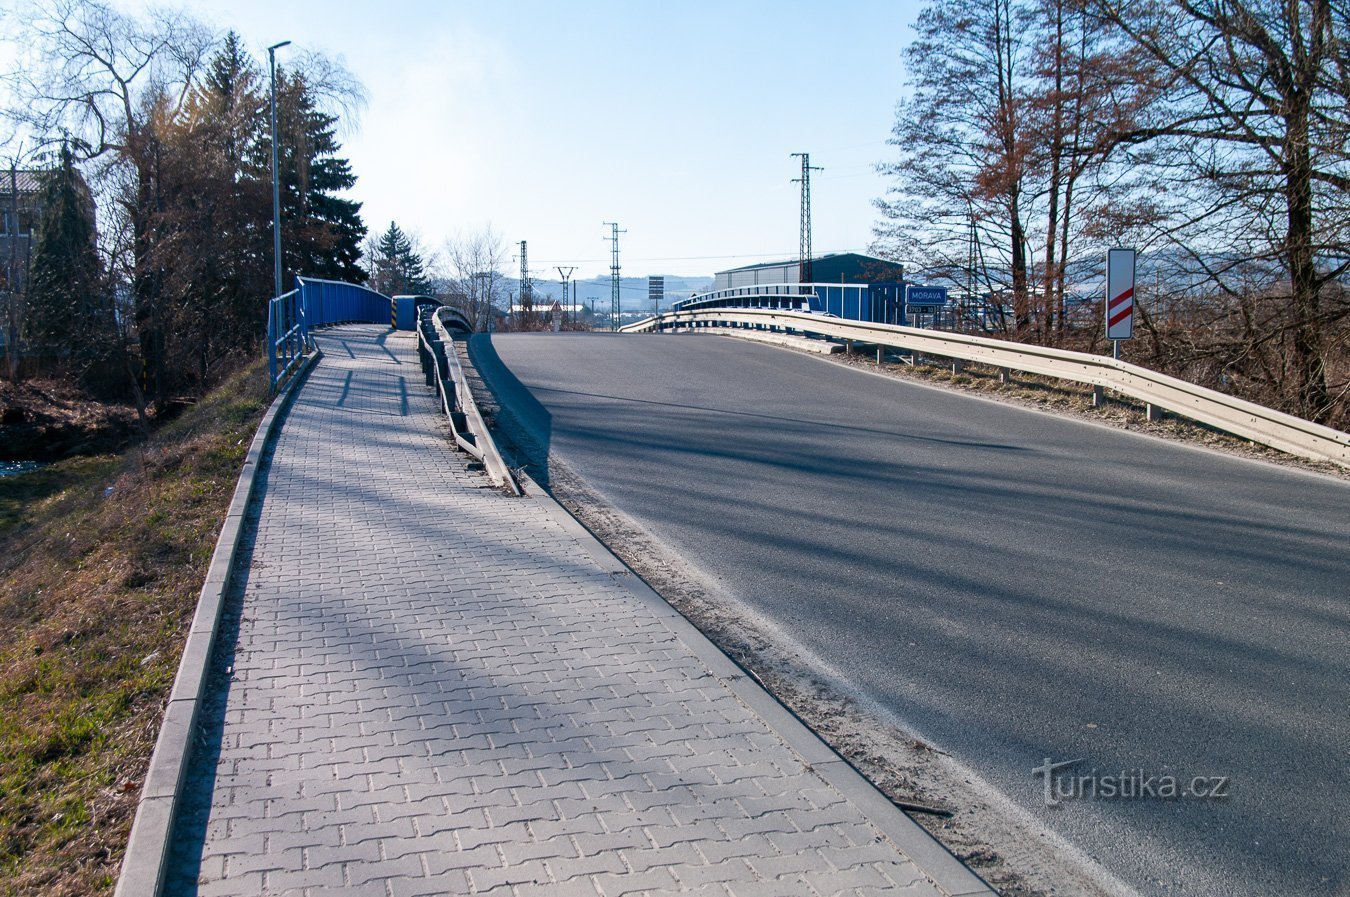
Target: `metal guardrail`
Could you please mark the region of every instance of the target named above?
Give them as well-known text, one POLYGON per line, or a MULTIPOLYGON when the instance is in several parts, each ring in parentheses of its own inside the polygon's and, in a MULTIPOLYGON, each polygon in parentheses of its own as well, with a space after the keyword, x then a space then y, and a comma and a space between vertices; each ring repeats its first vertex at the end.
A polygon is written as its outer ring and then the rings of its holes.
POLYGON ((269 381, 272 393, 276 393, 279 385, 300 363, 311 346, 304 306, 299 288, 269 300, 267 330, 269 381))
MULTIPOLYGON (((725 307, 721 303, 737 300, 751 300, 751 306, 756 308, 755 302, 781 300, 791 302, 798 302, 816 297, 815 284, 788 284, 749 285, 726 288, 696 295, 672 304, 673 311, 687 311, 717 307, 725 307)), ((860 286, 864 291, 867 286, 860 286)))
POLYGON ((1111 389, 1154 406, 1290 454, 1350 466, 1350 434, 1129 363, 1102 356, 961 334, 890 325, 851 321, 807 313, 761 309, 722 309, 664 313, 620 328, 621 332, 651 332, 674 327, 749 327, 779 329, 862 342, 1059 378, 1111 389))
POLYGON ((473 457, 483 462, 486 471, 495 484, 518 496, 522 494, 520 487, 502 458, 476 405, 454 348, 454 342, 440 316, 442 310, 451 315, 459 315, 455 309, 443 308, 426 311, 417 327, 419 355, 427 384, 436 388, 442 408, 449 422, 456 445, 473 457))

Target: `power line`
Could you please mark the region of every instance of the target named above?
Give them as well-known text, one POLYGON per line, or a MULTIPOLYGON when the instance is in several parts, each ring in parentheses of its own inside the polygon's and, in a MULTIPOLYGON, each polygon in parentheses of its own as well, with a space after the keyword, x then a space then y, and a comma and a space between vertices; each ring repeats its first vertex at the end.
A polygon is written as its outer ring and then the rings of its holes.
POLYGON ((801 157, 801 177, 792 181, 801 184, 801 199, 799 253, 799 283, 812 283, 811 209, 810 184, 810 171, 824 171, 823 168, 811 166, 809 160, 809 153, 791 153, 792 157, 801 157))
POLYGON ((626 233, 626 230, 620 230, 618 223, 612 222, 602 222, 612 228, 612 235, 608 238, 611 242, 612 258, 611 268, 612 288, 611 302, 612 324, 613 328, 617 330, 620 319, 620 272, 619 233, 626 233))

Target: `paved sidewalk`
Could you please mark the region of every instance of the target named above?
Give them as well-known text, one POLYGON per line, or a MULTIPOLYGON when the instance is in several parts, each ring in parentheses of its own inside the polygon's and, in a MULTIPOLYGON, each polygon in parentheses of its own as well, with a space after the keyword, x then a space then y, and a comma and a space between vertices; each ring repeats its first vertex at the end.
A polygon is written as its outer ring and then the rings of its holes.
POLYGON ((789 747, 762 701, 728 662, 717 663, 672 614, 592 551, 576 526, 539 500, 506 498, 452 449, 419 369, 412 337, 366 326, 335 329, 318 338, 325 356, 301 389, 281 431, 266 477, 251 554, 232 599, 208 718, 194 760, 172 857, 171 894, 413 897, 438 894, 587 895, 694 893, 726 895, 941 894, 892 839, 895 830, 821 770, 843 764, 789 747))

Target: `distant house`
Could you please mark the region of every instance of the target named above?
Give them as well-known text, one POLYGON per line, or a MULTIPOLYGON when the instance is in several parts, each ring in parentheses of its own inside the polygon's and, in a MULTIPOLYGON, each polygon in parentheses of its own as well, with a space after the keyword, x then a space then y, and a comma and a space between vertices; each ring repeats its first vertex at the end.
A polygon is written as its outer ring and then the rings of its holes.
POLYGON ((0 289, 22 290, 26 287, 33 246, 33 229, 40 212, 38 204, 43 171, 16 171, 11 179, 11 171, 0 171, 0 289), (17 216, 16 214, 15 189, 17 187, 17 216))

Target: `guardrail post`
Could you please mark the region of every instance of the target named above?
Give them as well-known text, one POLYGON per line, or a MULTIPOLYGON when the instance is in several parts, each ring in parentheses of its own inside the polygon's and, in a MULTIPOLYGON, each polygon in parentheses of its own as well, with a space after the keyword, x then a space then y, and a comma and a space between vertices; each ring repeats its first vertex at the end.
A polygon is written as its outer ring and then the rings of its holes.
POLYGON ((1146 403, 1146 420, 1153 422, 1161 421, 1164 416, 1164 410, 1160 407, 1152 403, 1146 403))
POLYGON ((1012 382, 1012 373, 1010 369, 1005 367, 1000 367, 998 370, 1000 383, 1004 384, 1008 384, 1012 382))
POLYGON ((884 364, 884 359, 885 351, 883 346, 878 345, 876 349, 876 363, 880 366, 884 364))
POLYGON ((1100 385, 1094 385, 1092 389, 1091 406, 1095 408, 1102 407, 1106 404, 1106 400, 1104 387, 1100 385))
POLYGON ((951 366, 952 375, 957 375, 963 372, 963 363, 961 359, 952 359, 951 366))

